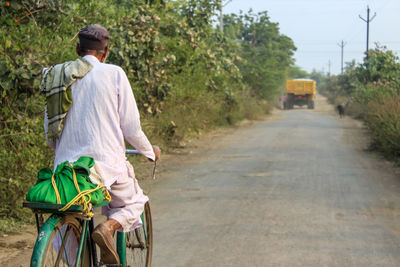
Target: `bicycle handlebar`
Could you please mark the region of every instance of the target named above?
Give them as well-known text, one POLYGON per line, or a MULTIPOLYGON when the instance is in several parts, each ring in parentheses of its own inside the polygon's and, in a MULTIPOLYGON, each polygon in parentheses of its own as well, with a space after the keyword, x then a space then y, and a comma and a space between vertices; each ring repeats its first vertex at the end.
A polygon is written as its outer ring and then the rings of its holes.
MULTIPOLYGON (((126 154, 132 154, 141 155, 141 154, 138 150, 134 149, 126 149, 126 154)), ((153 170, 152 179, 155 180, 156 165, 156 161, 154 161, 154 166, 153 170)))
POLYGON ((135 154, 140 155, 141 154, 138 150, 134 149, 126 149, 126 154, 135 154))

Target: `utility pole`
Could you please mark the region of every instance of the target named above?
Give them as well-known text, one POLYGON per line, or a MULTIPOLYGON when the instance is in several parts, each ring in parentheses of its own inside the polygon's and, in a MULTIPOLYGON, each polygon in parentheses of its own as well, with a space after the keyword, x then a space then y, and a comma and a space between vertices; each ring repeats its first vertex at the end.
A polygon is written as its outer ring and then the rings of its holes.
POLYGON ((330 77, 331 71, 331 62, 329 59, 328 64, 328 77, 330 77))
POLYGON ((365 19, 360 15, 359 14, 360 19, 361 19, 365 22, 367 23, 367 33, 366 50, 366 56, 368 59, 369 43, 369 25, 376 16, 376 11, 374 14, 372 18, 370 18, 370 9, 368 5, 367 7, 367 19, 365 19))
POLYGON ((223 33, 223 7, 224 7, 232 1, 233 0, 229 0, 224 3, 223 4, 224 0, 220 0, 220 6, 221 4, 220 13, 220 32, 223 33))
POLYGON ((343 74, 343 70, 344 70, 343 66, 343 62, 344 46, 347 44, 342 40, 341 44, 338 44, 339 47, 341 47, 341 74, 343 74))

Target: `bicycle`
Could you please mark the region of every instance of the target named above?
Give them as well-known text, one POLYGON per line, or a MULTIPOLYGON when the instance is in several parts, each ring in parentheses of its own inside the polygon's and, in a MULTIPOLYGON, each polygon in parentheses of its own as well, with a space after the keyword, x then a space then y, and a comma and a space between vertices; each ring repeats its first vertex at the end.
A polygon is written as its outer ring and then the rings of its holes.
MULTIPOLYGON (((23 207, 31 208, 35 215, 36 223, 38 235, 31 258, 31 267, 64 266, 83 266, 98 267, 104 265, 98 259, 96 246, 90 235, 94 229, 94 219, 86 216, 82 213, 83 206, 77 205, 73 205, 67 210, 63 212, 58 211, 66 205, 56 204, 28 202, 24 202, 23 207), (51 214, 45 222, 43 214, 51 214)), ((152 246, 153 242, 151 212, 149 203, 147 202, 141 217, 143 225, 127 233, 117 232, 116 243, 116 247, 120 260, 120 264, 108 264, 105 266, 114 266, 133 267, 139 266, 150 267, 152 258, 152 246)), ((136 150, 127 150, 126 154, 141 154, 136 150)), ((109 201, 105 201, 93 207, 107 206, 109 201)))

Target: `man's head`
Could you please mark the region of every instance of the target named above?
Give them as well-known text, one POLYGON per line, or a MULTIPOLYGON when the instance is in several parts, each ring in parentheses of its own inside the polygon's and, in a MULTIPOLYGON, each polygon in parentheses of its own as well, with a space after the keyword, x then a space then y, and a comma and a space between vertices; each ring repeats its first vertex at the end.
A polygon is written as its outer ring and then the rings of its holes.
POLYGON ((109 48, 108 43, 109 38, 109 34, 107 30, 102 26, 98 24, 93 24, 85 27, 80 30, 78 34, 79 39, 79 43, 77 45, 76 50, 79 56, 91 55, 95 56, 102 62, 104 62, 107 56, 109 48))

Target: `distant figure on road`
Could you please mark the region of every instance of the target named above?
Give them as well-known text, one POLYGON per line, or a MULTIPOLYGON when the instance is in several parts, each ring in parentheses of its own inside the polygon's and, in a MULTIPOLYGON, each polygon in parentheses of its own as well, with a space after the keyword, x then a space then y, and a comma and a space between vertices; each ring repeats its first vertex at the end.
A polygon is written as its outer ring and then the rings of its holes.
POLYGON ((344 106, 342 104, 338 104, 336 108, 339 114, 339 115, 341 119, 344 115, 344 106))
POLYGON ((282 101, 284 110, 288 109, 287 104, 287 95, 286 94, 282 97, 282 101))

